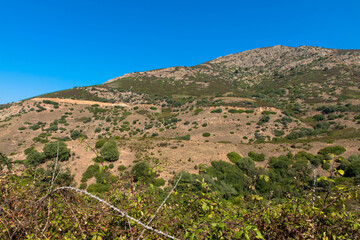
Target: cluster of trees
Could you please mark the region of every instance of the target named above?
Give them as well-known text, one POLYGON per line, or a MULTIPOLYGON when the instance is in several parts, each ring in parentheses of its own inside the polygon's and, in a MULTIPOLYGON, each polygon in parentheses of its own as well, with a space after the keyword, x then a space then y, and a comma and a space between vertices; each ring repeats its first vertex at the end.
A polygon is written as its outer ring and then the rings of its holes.
MULTIPOLYGON (((69 173, 51 167, 47 169, 27 167, 21 176, 1 171, 0 192, 7 192, 0 196, 2 204, 0 231, 0 238, 12 238, 22 239, 37 235, 65 238, 99 238, 114 239, 118 237, 156 239, 169 235, 181 239, 278 239, 325 238, 357 239, 360 215, 353 206, 359 202, 359 189, 353 185, 360 182, 360 156, 355 155, 346 159, 332 156, 342 154, 346 149, 338 145, 321 149, 316 155, 304 151, 270 158, 267 168, 257 168, 253 159, 249 157, 242 157, 234 151, 226 155, 231 162, 213 161, 210 166, 199 165, 199 174, 182 173, 174 177, 166 187, 158 188, 166 182, 159 178, 152 166, 146 162, 137 162, 130 171, 121 171, 118 176, 111 174, 107 165, 92 164, 83 175, 83 184, 90 178, 95 177, 96 183, 90 185, 86 190, 98 196, 83 195, 70 190, 57 190, 61 186, 71 186, 74 180, 69 173), (316 164, 316 158, 325 161, 337 159, 337 168, 331 170, 341 174, 328 178, 318 178, 314 195, 312 171, 316 164), (130 229, 127 218, 110 209, 125 209, 127 214, 144 223, 151 222, 151 227, 158 231, 144 231, 142 226, 132 220, 130 229), (49 181, 54 171, 60 174, 53 183, 49 181), (51 204, 47 205, 47 198, 52 198, 51 204), (178 182, 174 193, 170 190, 178 182), (165 202, 167 207, 160 208, 165 202), (52 224, 46 224, 45 218, 52 224), (22 213, 16 215, 17 210, 22 213)), ((66 145, 56 142, 45 145, 43 154, 52 159, 56 158, 59 143, 59 156, 67 156, 66 145)), ((95 147, 101 150, 107 145, 115 146, 112 142, 100 138, 95 147)), ((9 162, 0 155, 0 163, 4 166, 9 162)), ((36 153, 34 149, 27 149, 27 155, 36 153)), ((261 154, 248 154, 256 158, 261 154)))
POLYGON ((34 147, 27 148, 24 152, 26 156, 25 164, 30 166, 34 166, 35 167, 46 162, 46 161, 53 160, 57 158, 58 158, 59 161, 65 161, 69 159, 70 155, 70 149, 68 149, 66 143, 60 141, 58 142, 53 142, 46 144, 43 148, 43 152, 41 152, 37 151, 34 147))

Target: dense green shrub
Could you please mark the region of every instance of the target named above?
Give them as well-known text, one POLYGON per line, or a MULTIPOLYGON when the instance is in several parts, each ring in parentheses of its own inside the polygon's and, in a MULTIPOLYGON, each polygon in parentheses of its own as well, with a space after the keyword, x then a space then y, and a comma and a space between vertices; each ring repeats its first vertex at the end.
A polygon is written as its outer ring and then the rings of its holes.
POLYGON ((253 160, 259 162, 261 162, 265 160, 265 154, 261 153, 261 154, 256 153, 252 151, 251 150, 248 154, 249 157, 253 160))
POLYGON ((80 137, 81 133, 77 130, 72 130, 70 133, 71 140, 72 139, 74 140, 80 137))
POLYGON ((106 192, 110 189, 111 185, 110 184, 96 183, 92 183, 92 185, 91 183, 87 189, 88 192, 93 193, 102 193, 106 192))
POLYGON ((345 175, 343 176, 350 177, 360 177, 360 155, 353 155, 349 157, 345 163, 342 163, 341 166, 345 171, 345 175))
POLYGON ((257 121, 257 125, 262 125, 270 120, 270 117, 267 115, 262 115, 258 122, 257 121))
POLYGON ((248 176, 253 175, 255 169, 255 165, 253 160, 252 159, 248 157, 243 157, 245 158, 241 158, 236 162, 236 166, 241 169, 244 173, 248 175, 248 176))
POLYGON ((137 163, 133 166, 133 167, 131 171, 132 172, 134 181, 136 182, 140 180, 146 181, 154 177, 154 174, 150 166, 147 162, 142 161, 137 163))
POLYGON ((209 113, 222 113, 222 109, 221 108, 219 108, 217 109, 213 110, 209 113))
POLYGON ((121 172, 127 169, 126 168, 124 165, 119 165, 118 167, 118 171, 121 172))
POLYGON ((274 129, 274 131, 273 132, 276 137, 279 137, 284 135, 286 133, 282 130, 274 129))
POLYGON ((344 147, 340 146, 329 146, 324 148, 320 150, 319 150, 318 154, 327 155, 331 153, 337 155, 339 155, 346 151, 346 149, 344 147))
POLYGON ((203 109, 199 108, 197 109, 195 109, 194 114, 194 115, 198 115, 199 113, 203 111, 203 109))
POLYGON ((57 156, 58 146, 59 148, 59 161, 65 161, 69 159, 70 155, 70 149, 68 149, 66 143, 59 141, 61 142, 52 142, 44 146, 43 151, 47 159, 55 159, 57 156))
POLYGON ((204 137, 209 137, 211 134, 207 132, 206 132, 201 135, 204 137))
POLYGON ((165 184, 165 180, 161 178, 155 178, 157 179, 153 179, 152 184, 153 182, 153 185, 157 187, 164 186, 165 184))
POLYGON ((99 149, 108 141, 105 139, 102 139, 98 140, 95 144, 95 148, 99 149))
POLYGON ((79 187, 79 189, 85 190, 87 187, 87 183, 83 182, 82 182, 79 187))
POLYGON ((27 152, 26 157, 25 163, 28 165, 37 166, 43 163, 45 163, 45 157, 44 153, 39 153, 37 150, 33 149, 31 151, 27 152))
POLYGON ((241 159, 241 157, 238 153, 234 152, 231 152, 227 154, 228 159, 235 164, 241 159))
POLYGON ((113 162, 119 159, 119 153, 117 145, 115 141, 108 141, 101 147, 100 152, 105 161, 113 162))
POLYGON ((234 109, 229 109, 228 112, 231 113, 243 113, 244 111, 245 110, 239 109, 240 110, 234 109))
POLYGON ((322 164, 322 168, 325 170, 329 170, 330 168, 330 164, 326 162, 323 162, 322 164))
POLYGON ((318 114, 311 117, 316 121, 321 121, 325 120, 325 116, 323 115, 318 114))

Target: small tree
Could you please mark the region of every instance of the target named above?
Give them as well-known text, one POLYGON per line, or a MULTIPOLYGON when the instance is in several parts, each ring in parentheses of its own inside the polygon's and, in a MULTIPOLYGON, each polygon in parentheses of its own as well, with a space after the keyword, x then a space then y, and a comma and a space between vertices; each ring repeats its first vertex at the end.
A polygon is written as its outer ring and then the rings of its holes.
POLYGON ((59 147, 59 160, 61 161, 65 161, 69 159, 70 155, 70 149, 68 149, 66 144, 63 142, 52 142, 44 146, 43 150, 44 154, 47 159, 54 159, 57 157, 58 145, 59 147))
POLYGON ((235 164, 241 159, 241 157, 238 153, 234 152, 231 152, 227 154, 228 159, 235 164))
POLYGON ((101 147, 100 152, 103 157, 105 161, 113 162, 119 159, 119 153, 116 142, 114 141, 108 141, 101 147))
POLYGON ((45 162, 45 157, 44 153, 39 153, 37 150, 33 149, 29 152, 28 153, 26 159, 26 164, 34 166, 39 166, 37 165, 41 164, 45 162))

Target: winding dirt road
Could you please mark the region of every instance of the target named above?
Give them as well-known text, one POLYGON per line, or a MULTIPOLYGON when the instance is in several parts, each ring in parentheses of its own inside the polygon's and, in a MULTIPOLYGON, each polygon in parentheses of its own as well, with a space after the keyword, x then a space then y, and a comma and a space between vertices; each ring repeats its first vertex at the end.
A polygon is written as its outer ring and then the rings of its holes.
POLYGON ((123 103, 110 103, 93 101, 83 100, 66 99, 54 98, 34 98, 29 100, 38 101, 49 100, 54 102, 63 103, 81 104, 84 105, 92 105, 97 104, 100 106, 114 106, 131 107, 127 104, 123 103))

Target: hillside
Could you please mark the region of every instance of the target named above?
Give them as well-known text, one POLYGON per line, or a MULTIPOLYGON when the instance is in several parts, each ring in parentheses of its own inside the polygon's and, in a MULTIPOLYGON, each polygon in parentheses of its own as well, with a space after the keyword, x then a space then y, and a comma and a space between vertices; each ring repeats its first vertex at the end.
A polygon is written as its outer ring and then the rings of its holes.
MULTIPOLYGON (((173 67, 164 69, 128 74, 108 81, 101 85, 89 87, 76 88, 48 94, 6 106, 0 112, 1 128, 0 150, 18 160, 26 158, 23 151, 31 145, 39 149, 47 142, 59 139, 66 140, 79 160, 82 170, 91 163, 91 153, 81 153, 84 146, 71 136, 72 131, 78 132, 90 142, 94 142, 99 138, 110 138, 117 137, 128 142, 153 146, 152 158, 158 158, 171 163, 164 176, 168 180, 170 171, 185 169, 194 173, 193 167, 201 163, 209 164, 212 160, 226 159, 226 152, 236 151, 245 156, 249 151, 272 152, 276 155, 289 151, 296 152, 304 148, 315 153, 330 142, 339 141, 348 148, 347 155, 358 153, 357 145, 360 134, 359 128, 360 96, 358 76, 360 72, 360 50, 338 50, 304 46, 296 48, 281 46, 261 48, 221 57, 205 63, 191 67, 173 67), (155 147, 162 142, 173 143, 173 147, 155 147), (200 152, 215 151, 209 159, 200 152), (180 162, 190 158, 193 163, 185 166, 180 162), (186 146, 189 142, 191 146, 198 145, 192 151, 186 146)), ((128 146, 122 148, 124 161, 129 167, 135 158, 128 146)), ((151 153, 141 153, 145 158, 151 153)))
MULTIPOLYGON (((19 239, 30 235, 87 238, 103 236, 110 239, 120 236, 142 236, 141 227, 128 227, 128 222, 90 201, 95 196, 84 197, 71 193, 50 195, 56 191, 75 189, 54 187, 73 186, 97 195, 114 204, 111 208, 119 213, 149 220, 154 206, 159 206, 167 193, 171 196, 170 186, 175 184, 177 189, 163 216, 154 222, 156 228, 173 234, 178 239, 196 238, 201 239, 294 239, 339 236, 351 239, 359 239, 357 233, 359 222, 358 186, 360 182, 360 51, 328 49, 304 46, 296 48, 279 46, 251 50, 226 56, 193 67, 175 67, 127 74, 96 86, 80 87, 46 94, 0 107, 0 189, 6 212, 0 212, 0 219, 7 219, 0 223, 0 237, 19 239), (54 212, 50 212, 50 199, 46 208, 43 199, 54 197, 54 212), (76 199, 72 203, 62 201, 60 197, 76 199), (44 218, 51 219, 51 224, 44 223, 44 218), (34 219, 35 210, 41 217, 34 219), (12 209, 22 209, 20 215, 12 209), (23 204, 22 199, 32 204, 23 204), (96 219, 102 219, 100 226, 96 219)), ((158 239, 158 235, 148 232, 147 239, 158 239)))

